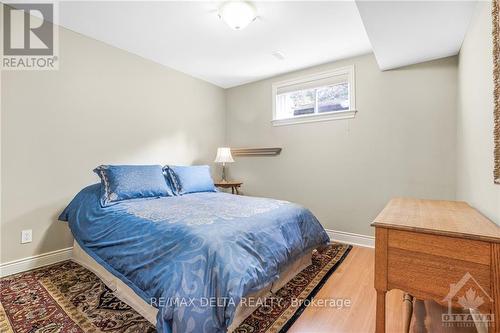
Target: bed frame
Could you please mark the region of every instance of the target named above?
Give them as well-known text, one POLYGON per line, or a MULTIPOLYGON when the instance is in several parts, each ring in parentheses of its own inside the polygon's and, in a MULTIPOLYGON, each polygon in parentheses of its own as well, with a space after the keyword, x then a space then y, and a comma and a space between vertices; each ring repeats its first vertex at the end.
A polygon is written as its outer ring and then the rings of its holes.
MULTIPOLYGON (((117 297, 129 305, 150 322, 155 325, 158 309, 147 303, 128 286, 88 255, 75 240, 72 255, 74 261, 85 267, 95 273, 114 293, 117 297)), ((312 252, 299 257, 289 264, 280 274, 280 278, 257 292, 245 296, 256 298, 264 298, 277 291, 294 277, 298 273, 311 264, 311 260, 312 252)), ((235 329, 250 315, 257 309, 258 305, 250 306, 249 304, 243 305, 239 304, 237 308, 232 324, 228 327, 228 332, 232 332, 235 329)))

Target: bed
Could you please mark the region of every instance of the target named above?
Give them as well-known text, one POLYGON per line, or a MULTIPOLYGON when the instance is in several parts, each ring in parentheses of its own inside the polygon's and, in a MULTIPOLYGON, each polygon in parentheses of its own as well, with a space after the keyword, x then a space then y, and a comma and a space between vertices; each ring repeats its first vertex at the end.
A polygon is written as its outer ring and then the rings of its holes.
POLYGON ((76 261, 92 270, 123 300, 156 325, 158 332, 224 332, 233 330, 255 307, 243 306, 241 300, 245 297, 260 297, 278 289, 308 264, 313 250, 328 243, 329 239, 325 231, 311 212, 301 206, 284 201, 214 192, 195 193, 178 196, 127 200, 105 207, 100 204, 101 184, 96 184, 85 188, 78 194, 60 216, 60 220, 67 221, 75 239, 74 255, 76 261))

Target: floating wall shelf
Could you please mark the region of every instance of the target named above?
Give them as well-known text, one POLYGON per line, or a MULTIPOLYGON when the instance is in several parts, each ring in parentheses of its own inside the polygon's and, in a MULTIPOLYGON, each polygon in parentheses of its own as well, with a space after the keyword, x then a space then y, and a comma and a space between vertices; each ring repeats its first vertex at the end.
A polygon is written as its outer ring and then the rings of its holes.
POLYGON ((232 155, 237 156, 274 156, 279 155, 282 149, 283 148, 231 148, 231 151, 232 155))

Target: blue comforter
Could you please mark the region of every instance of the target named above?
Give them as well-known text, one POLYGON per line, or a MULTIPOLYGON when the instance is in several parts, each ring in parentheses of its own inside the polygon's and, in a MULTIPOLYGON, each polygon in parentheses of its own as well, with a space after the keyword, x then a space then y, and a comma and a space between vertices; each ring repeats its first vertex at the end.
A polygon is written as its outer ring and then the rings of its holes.
POLYGON ((100 184, 95 184, 84 189, 78 194, 60 216, 60 220, 67 221, 77 242, 89 255, 128 285, 149 304, 158 307, 157 332, 225 332, 232 320, 237 306, 243 296, 261 289, 278 278, 280 272, 290 261, 307 252, 328 242, 328 236, 318 221, 309 210, 289 202, 221 193, 198 193, 181 196, 150 199, 129 200, 104 208, 99 204, 100 184))

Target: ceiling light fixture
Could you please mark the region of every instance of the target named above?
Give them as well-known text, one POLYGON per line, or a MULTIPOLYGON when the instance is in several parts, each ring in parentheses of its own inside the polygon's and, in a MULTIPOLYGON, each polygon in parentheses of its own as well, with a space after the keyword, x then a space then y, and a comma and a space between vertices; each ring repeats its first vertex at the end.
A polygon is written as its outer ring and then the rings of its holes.
POLYGON ((257 12, 255 7, 249 2, 245 1, 225 1, 221 6, 218 11, 219 16, 231 29, 236 30, 241 30, 247 26, 250 23, 255 20, 257 16, 257 12))

